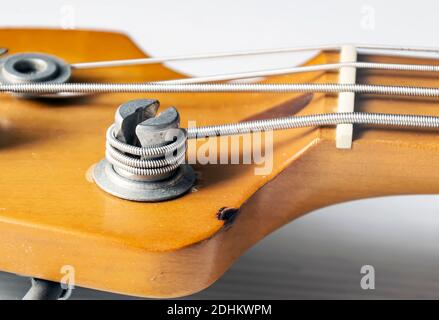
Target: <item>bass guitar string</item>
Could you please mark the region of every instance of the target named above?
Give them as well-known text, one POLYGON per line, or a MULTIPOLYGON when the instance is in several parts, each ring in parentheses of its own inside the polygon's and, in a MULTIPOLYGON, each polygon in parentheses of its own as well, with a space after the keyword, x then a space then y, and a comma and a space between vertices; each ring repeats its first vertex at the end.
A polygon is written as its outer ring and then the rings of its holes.
MULTIPOLYGON (((257 55, 262 55, 283 53, 296 52, 327 50, 340 50, 343 45, 337 44, 328 44, 324 45, 307 46, 283 48, 240 51, 216 53, 194 54, 165 57, 143 58, 131 59, 115 60, 75 63, 70 65, 74 69, 84 69, 97 68, 116 67, 137 65, 144 64, 153 64, 177 61, 182 61, 208 59, 234 57, 257 55)), ((356 48, 377 51, 390 51, 430 53, 439 53, 439 48, 410 46, 390 45, 360 44, 353 44, 356 48)))

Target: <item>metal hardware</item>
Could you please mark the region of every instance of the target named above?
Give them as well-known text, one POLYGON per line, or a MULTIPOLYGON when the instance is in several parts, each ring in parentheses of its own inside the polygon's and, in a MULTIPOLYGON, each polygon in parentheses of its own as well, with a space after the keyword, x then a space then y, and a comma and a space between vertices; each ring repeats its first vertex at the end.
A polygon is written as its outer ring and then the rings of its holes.
POLYGON ((242 79, 272 76, 321 71, 331 71, 346 68, 366 69, 375 70, 407 71, 416 72, 439 72, 439 65, 409 64, 379 63, 371 62, 338 62, 340 63, 320 64, 285 68, 269 69, 245 72, 237 73, 221 74, 206 76, 167 80, 156 82, 163 84, 189 84, 242 79))
POLYGON ((8 50, 7 48, 0 48, 0 56, 5 54, 9 51, 8 50))
POLYGON ((8 56, 1 60, 0 61, 0 82, 5 83, 64 83, 68 81, 71 75, 71 69, 69 64, 58 58, 50 55, 37 53, 21 53, 8 56))
POLYGON ((312 127, 345 124, 362 124, 400 127, 439 128, 439 117, 395 114, 357 113, 348 112, 287 117, 203 127, 190 128, 186 130, 179 128, 179 117, 177 111, 173 108, 167 109, 157 117, 153 117, 158 108, 158 100, 135 100, 121 106, 116 113, 116 121, 107 131, 107 143, 106 158, 96 165, 93 172, 94 178, 98 186, 108 193, 127 200, 151 202, 167 200, 180 196, 189 190, 195 182, 195 176, 191 167, 184 163, 187 139, 243 134, 256 131, 283 130, 304 127, 312 127))
MULTIPOLYGON (((168 109, 162 118, 149 118, 142 122, 142 127, 135 123, 136 137, 132 135, 123 135, 126 141, 140 140, 147 143, 141 147, 130 145, 117 139, 122 129, 116 128, 126 128, 124 121, 112 125, 107 132, 107 146, 106 159, 97 164, 94 170, 94 178, 99 187, 111 194, 121 198, 129 200, 150 202, 167 200, 180 196, 189 190, 194 183, 195 179, 194 173, 191 167, 183 163, 186 150, 186 140, 190 139, 251 133, 256 131, 283 130, 304 127, 313 127, 346 124, 362 124, 382 126, 431 128, 435 129, 439 128, 439 117, 395 114, 358 113, 338 113, 288 117, 211 126, 190 128, 186 130, 173 128, 177 118, 172 109, 168 109), (162 143, 170 140, 162 129, 170 126, 169 132, 176 131, 173 136, 178 138, 167 144, 162 143), (144 132, 143 126, 152 126, 144 132), (167 158, 172 153, 174 157, 167 158)), ((122 114, 128 115, 124 119, 137 119, 142 120, 155 110, 159 102, 152 100, 141 100, 130 103, 134 108, 126 114, 122 107, 117 114, 116 119, 122 114), (135 108, 136 104, 140 109, 135 108)))
POLYGON ((272 54, 294 52, 322 50, 336 50, 340 47, 336 45, 320 45, 316 46, 310 46, 286 48, 268 49, 243 51, 216 53, 193 54, 177 56, 161 57, 143 58, 131 59, 113 60, 89 62, 78 63, 72 64, 72 68, 77 69, 104 68, 109 67, 116 67, 136 65, 154 64, 167 62, 178 61, 197 60, 219 58, 224 58, 244 56, 272 54))
POLYGON ((35 278, 31 278, 31 287, 25 295, 22 300, 56 300, 61 297, 63 293, 63 289, 59 283, 35 278))
MULTIPOLYGON (((179 61, 203 59, 233 57, 306 51, 329 50, 339 50, 342 55, 345 47, 356 47, 358 52, 369 51, 389 52, 393 54, 412 52, 438 54, 439 48, 364 44, 350 45, 330 44, 322 45, 269 49, 216 53, 196 54, 177 56, 119 60, 76 63, 70 65, 57 58, 43 54, 16 54, 4 59, 5 61, 11 59, 15 56, 19 56, 24 61, 19 61, 18 68, 4 71, 3 79, 0 71, 0 81, 6 84, 39 82, 52 83, 65 83, 71 75, 71 69, 80 69, 160 63, 172 61, 179 61), (53 74, 48 70, 44 71, 47 61, 40 62, 33 59, 27 59, 29 55, 37 55, 50 60, 61 66, 61 74, 68 69, 68 75, 66 79, 59 75, 53 79, 53 74), (45 72, 52 75, 46 80, 45 72)), ((429 72, 439 72, 439 66, 435 65, 403 64, 360 62, 346 62, 274 69, 258 70, 246 72, 216 75, 159 81, 148 84, 190 84, 258 77, 307 72, 353 68, 362 69, 372 69, 429 72)), ((46 97, 71 97, 73 92, 77 94, 84 93, 77 89, 73 90, 66 88, 69 92, 52 91, 52 88, 38 86, 38 87, 15 88, 7 90, 1 88, 0 91, 20 91, 20 95, 46 97), (47 94, 44 90, 50 90, 52 95, 47 94)), ((8 50, 0 48, 0 55, 8 50)), ((140 89, 144 92, 156 92, 148 90, 140 89)), ((89 93, 95 91, 88 89, 84 90, 89 93)), ((233 88, 233 92, 240 91, 233 88)), ((215 90, 210 92, 219 92, 215 90)))
POLYGON ((388 51, 394 54, 400 52, 407 52, 430 53, 436 54, 439 52, 439 48, 410 46, 390 45, 360 44, 323 44, 325 45, 320 45, 296 47, 269 49, 265 49, 241 51, 216 53, 197 54, 193 54, 178 56, 131 59, 86 62, 72 64, 72 68, 81 69, 115 67, 136 65, 145 64, 154 64, 175 61, 181 61, 218 58, 238 57, 256 55, 276 54, 281 53, 288 53, 308 51, 313 51, 330 50, 328 51, 340 50, 343 46, 348 45, 354 46, 361 50, 362 49, 370 51, 388 51))
POLYGON ((237 83, 215 84, 169 84, 147 83, 68 83, 60 84, 30 83, 28 84, 0 84, 0 92, 28 93, 37 94, 60 93, 115 93, 119 92, 134 93, 194 93, 198 92, 203 93, 211 93, 215 92, 220 93, 254 92, 267 93, 328 93, 351 92, 362 94, 375 94, 401 96, 414 96, 439 98, 439 88, 377 85, 357 84, 317 83, 284 83, 262 84, 237 83))
POLYGON ((106 158, 96 165, 93 174, 97 185, 107 192, 118 197, 129 200, 150 202, 168 200, 180 196, 189 190, 195 182, 195 174, 190 166, 183 163, 185 159, 187 135, 185 130, 179 128, 179 114, 175 108, 169 108, 156 116, 159 105, 158 100, 134 100, 121 105, 116 112, 115 123, 107 130, 106 158))
POLYGON ((439 129, 439 116, 425 116, 398 114, 364 113, 360 112, 346 113, 342 113, 337 113, 317 114, 302 116, 294 116, 253 121, 235 123, 220 125, 189 128, 187 131, 188 139, 192 139, 219 136, 244 134, 254 132, 274 130, 282 130, 305 127, 311 127, 326 126, 342 124, 360 124, 380 126, 388 126, 404 128, 407 127, 433 129, 439 129))

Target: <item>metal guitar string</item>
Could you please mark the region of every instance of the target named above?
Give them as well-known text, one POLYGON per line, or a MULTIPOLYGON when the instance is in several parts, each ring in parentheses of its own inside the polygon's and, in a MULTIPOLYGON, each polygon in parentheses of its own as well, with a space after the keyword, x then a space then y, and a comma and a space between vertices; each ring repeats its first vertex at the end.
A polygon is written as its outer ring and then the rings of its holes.
POLYGON ((211 75, 209 76, 193 77, 178 79, 156 81, 150 83, 161 84, 190 84, 210 82, 232 80, 282 75, 320 71, 327 71, 336 70, 347 67, 352 67, 358 69, 385 70, 396 71, 429 72, 439 72, 439 65, 415 64, 376 63, 374 62, 343 62, 339 63, 320 64, 304 66, 298 66, 286 68, 269 69, 235 73, 211 75))
POLYGON ((353 67, 359 69, 371 69, 382 70, 401 71, 424 72, 439 72, 439 65, 406 64, 377 63, 369 62, 345 62, 341 63, 320 64, 287 68, 270 69, 255 71, 236 73, 212 75, 211 76, 193 77, 180 79, 160 81, 156 83, 167 84, 182 84, 199 83, 230 80, 271 76, 292 74, 297 73, 304 73, 318 71, 324 71, 337 70, 346 67, 353 67))
MULTIPOLYGON (((438 72, 439 67, 435 65, 401 64, 365 62, 346 62, 344 63, 320 64, 316 65, 274 69, 216 75, 201 77, 196 77, 159 81, 156 83, 197 83, 259 77, 317 71, 333 70, 345 67, 354 67, 364 69, 375 69, 403 71, 438 72)), ((70 65, 74 69, 81 69, 98 68, 147 64, 154 64, 175 61, 182 61, 243 56, 272 54, 279 53, 325 50, 338 50, 342 48, 342 45, 330 44, 331 45, 307 46, 286 48, 254 50, 244 51, 187 55, 179 56, 117 60, 93 62, 76 63, 70 65)), ((360 50, 362 49, 376 51, 409 52, 439 53, 439 48, 419 47, 411 47, 388 45, 359 44, 354 46, 360 50)))
POLYGON ((408 127, 431 128, 439 128, 439 117, 435 116, 427 116, 394 114, 368 113, 356 112, 350 113, 338 113, 318 114, 299 116, 293 116, 237 123, 221 125, 190 128, 187 130, 189 139, 193 139, 199 137, 207 137, 242 134, 261 131, 280 130, 305 127, 324 126, 343 124, 362 124, 382 126, 408 127))
POLYGON ((265 84, 236 83, 214 84, 171 84, 149 83, 39 83, 20 83, 16 84, 0 84, 0 92, 27 93, 38 94, 63 93, 74 93, 78 92, 85 93, 173 93, 246 93, 330 93, 351 92, 363 94, 372 94, 427 97, 439 98, 439 88, 379 85, 357 84, 319 83, 287 83, 265 84))
POLYGON ((139 147, 126 144, 116 139, 114 125, 110 126, 107 132, 107 149, 106 158, 115 167, 136 175, 153 176, 167 173, 175 170, 180 164, 184 162, 186 150, 186 140, 209 137, 225 136, 275 130, 283 130, 296 128, 326 126, 351 123, 356 124, 363 124, 381 126, 432 128, 439 128, 439 117, 433 116, 369 113, 353 112, 355 113, 335 113, 294 116, 228 124, 180 129, 186 132, 183 138, 168 145, 161 146, 139 147), (176 155, 157 160, 144 160, 138 157, 172 155, 175 151, 176 155))
MULTIPOLYGON (((89 84, 83 83, 49 84, 39 83, 37 84, 0 84, 0 91, 44 93, 67 92, 161 92, 269 92, 279 93, 294 92, 316 92, 331 93, 348 92, 430 97, 439 97, 439 88, 433 88, 392 86, 363 85, 359 84, 147 84, 89 84)), ((226 135, 244 133, 253 131, 286 129, 305 126, 315 126, 348 123, 356 123, 401 126, 412 126, 438 128, 439 119, 435 117, 419 116, 367 114, 355 113, 336 113, 338 114, 318 115, 262 120, 260 121, 190 129, 188 133, 189 137, 226 135)), ((175 170, 181 163, 184 158, 185 149, 178 153, 177 159, 173 161, 142 159, 142 157, 155 156, 162 158, 178 149, 174 143, 166 146, 141 148, 124 144, 116 139, 110 128, 107 138, 107 159, 117 168, 136 175, 151 176, 158 175, 175 170)))
MULTIPOLYGON (((98 68, 127 66, 145 64, 153 64, 176 61, 182 61, 206 59, 221 58, 257 55, 275 54, 282 53, 297 52, 323 50, 338 50, 344 45, 338 44, 326 44, 328 45, 307 46, 283 48, 240 51, 217 53, 195 54, 165 57, 144 58, 115 60, 77 63, 71 64, 71 67, 75 69, 81 69, 98 68)), ((439 53, 439 48, 427 47, 406 46, 392 45, 357 44, 353 44, 356 48, 377 51, 390 51, 395 52, 397 51, 404 52, 439 53)))
POLYGON ((317 46, 309 46, 285 48, 270 49, 252 50, 231 52, 215 53, 195 54, 176 56, 164 57, 142 58, 132 59, 114 60, 91 62, 75 63, 70 65, 74 69, 78 69, 101 68, 112 67, 127 66, 145 64, 153 64, 176 61, 200 60, 205 59, 221 58, 245 56, 271 54, 293 52, 324 50, 337 50, 342 46, 334 45, 319 45, 317 46))
POLYGON ((116 138, 115 126, 114 124, 108 128, 106 136, 107 143, 106 146, 106 158, 111 164, 117 168, 135 175, 144 176, 155 176, 162 175, 175 170, 185 161, 187 134, 185 130, 180 130, 182 134, 178 136, 176 140, 169 144, 144 147, 138 147, 122 142, 116 138))
MULTIPOLYGON (((353 67, 359 69, 371 69, 401 71, 430 72, 439 72, 439 65, 411 64, 380 63, 372 62, 361 62, 353 61, 348 62, 321 64, 284 68, 260 70, 245 72, 186 78, 180 79, 165 80, 153 82, 159 84, 191 84, 207 82, 230 80, 280 75, 318 71, 336 70, 346 67, 353 67)), ((134 59, 78 63, 69 65, 74 69, 81 69, 144 64, 161 63, 169 61, 182 61, 200 59, 206 59, 222 57, 230 57, 290 52, 322 50, 331 50, 340 49, 343 45, 321 45, 317 46, 297 47, 290 48, 272 49, 232 52, 188 55, 184 56, 149 58, 134 59)), ((439 53, 439 49, 435 48, 415 47, 393 46, 362 44, 356 46, 357 49, 376 50, 382 50, 396 52, 420 52, 439 53)), ((22 81, 26 83, 31 82, 22 81)))
MULTIPOLYGON (((305 92, 336 93, 347 92, 389 95, 430 97, 439 98, 439 88, 372 85, 361 84, 307 83, 245 84, 236 83, 216 84, 199 84, 203 82, 217 81, 305 72, 332 70, 348 67, 363 69, 373 69, 428 72, 439 72, 439 66, 433 65, 379 63, 367 62, 344 62, 288 68, 265 70, 185 79, 181 79, 150 83, 66 83, 54 84, 42 83, 0 84, 0 91, 41 94, 60 93, 91 93, 136 92, 172 93, 189 92, 239 92, 280 93, 305 92)), ((350 123, 388 126, 407 127, 439 128, 439 117, 410 115, 365 113, 333 113, 289 117, 194 128, 182 129, 184 133, 183 138, 163 146, 138 147, 126 144, 116 139, 113 125, 107 131, 106 158, 115 168, 139 176, 158 176, 175 170, 184 162, 186 150, 186 140, 201 137, 223 136, 250 133, 256 131, 280 130, 304 127, 324 126, 350 123)), ((272 53, 328 49, 329 50, 338 49, 342 46, 324 46, 252 51, 234 53, 208 54, 175 57, 135 59, 72 64, 72 68, 80 69, 156 63, 184 60, 272 53)), ((432 52, 438 53, 438 49, 364 45, 356 47, 368 49, 432 52)))

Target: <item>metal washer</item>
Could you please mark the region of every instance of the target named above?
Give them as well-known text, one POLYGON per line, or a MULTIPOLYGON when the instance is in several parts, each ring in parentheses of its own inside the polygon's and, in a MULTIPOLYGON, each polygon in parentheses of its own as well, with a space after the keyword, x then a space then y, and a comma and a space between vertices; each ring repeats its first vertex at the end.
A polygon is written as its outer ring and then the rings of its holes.
POLYGON ((195 181, 195 174, 190 165, 182 164, 174 175, 167 179, 158 181, 150 181, 146 182, 127 179, 119 175, 105 158, 97 164, 93 170, 93 178, 97 185, 105 191, 117 197, 128 200, 143 202, 155 202, 169 200, 180 196, 189 191, 195 181))
POLYGON ((0 60, 0 83, 15 83, 63 83, 68 81, 71 76, 71 66, 63 60, 51 55, 38 53, 18 53, 6 57, 0 60))

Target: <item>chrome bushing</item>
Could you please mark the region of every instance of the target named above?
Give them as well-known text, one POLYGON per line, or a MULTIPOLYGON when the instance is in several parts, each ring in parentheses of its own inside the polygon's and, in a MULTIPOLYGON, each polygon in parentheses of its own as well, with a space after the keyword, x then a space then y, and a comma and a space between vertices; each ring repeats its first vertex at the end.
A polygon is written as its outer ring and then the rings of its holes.
POLYGON ((138 181, 126 178, 120 175, 115 171, 113 166, 105 159, 96 164, 94 168, 93 173, 94 180, 99 187, 106 192, 114 196, 127 200, 143 202, 156 202, 168 200, 176 198, 188 192, 195 183, 195 174, 190 165, 182 164, 172 176, 164 180, 154 181, 138 181))
POLYGON ((58 58, 50 55, 37 53, 20 53, 16 54, 10 55, 0 60, 0 82, 3 83, 63 83, 68 81, 71 76, 71 68, 69 64, 58 58))

